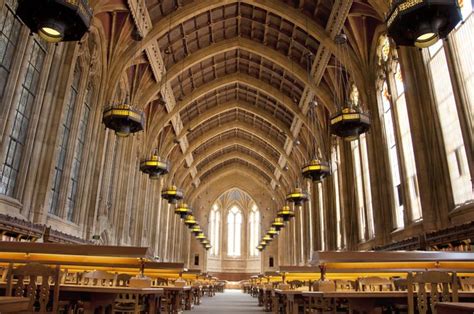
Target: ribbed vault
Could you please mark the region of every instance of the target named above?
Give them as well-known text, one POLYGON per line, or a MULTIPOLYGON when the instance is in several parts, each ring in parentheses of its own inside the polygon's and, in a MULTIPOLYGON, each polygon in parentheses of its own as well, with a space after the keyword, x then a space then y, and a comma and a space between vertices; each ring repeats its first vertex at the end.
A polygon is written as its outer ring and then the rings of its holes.
POLYGON ((175 183, 188 192, 190 203, 200 187, 224 178, 237 169, 238 174, 252 177, 262 183, 271 195, 281 198, 292 187, 313 142, 321 143, 328 133, 321 134, 313 128, 308 113, 308 102, 315 101, 320 104, 317 117, 324 125, 336 109, 334 102, 335 94, 334 64, 342 64, 361 92, 364 100, 367 83, 363 77, 374 52, 375 38, 382 29, 381 22, 389 1, 361 0, 165 0, 127 0, 132 19, 124 13, 125 0, 103 0, 96 3, 102 30, 109 36, 111 85, 105 94, 114 97, 121 73, 127 73, 123 81, 131 86, 134 73, 140 73, 141 80, 133 86, 134 105, 144 108, 148 117, 143 154, 148 154, 158 143, 162 149, 159 153, 171 161, 172 167, 166 181, 175 183), (342 31, 349 37, 348 55, 343 55, 334 42, 334 36, 342 31), (163 137, 165 127, 171 127, 171 135, 163 137), (138 32, 142 38, 130 40, 138 32), (129 26, 133 22, 135 30, 129 26))

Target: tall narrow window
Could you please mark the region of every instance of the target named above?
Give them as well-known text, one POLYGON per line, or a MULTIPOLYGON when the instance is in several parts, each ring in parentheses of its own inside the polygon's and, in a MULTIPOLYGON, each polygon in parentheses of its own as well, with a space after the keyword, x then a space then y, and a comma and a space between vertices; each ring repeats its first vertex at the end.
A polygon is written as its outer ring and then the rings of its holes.
POLYGON ((474 49, 474 16, 472 13, 473 8, 471 1, 465 0, 462 3, 462 12, 465 20, 453 34, 454 41, 450 43, 454 43, 456 54, 458 57, 458 65, 461 77, 463 83, 461 87, 466 94, 469 105, 471 114, 474 110, 474 65, 472 61, 472 52, 474 49))
POLYGON ((339 167, 339 163, 340 149, 338 144, 333 147, 331 154, 332 170, 332 176, 334 187, 335 202, 336 216, 336 241, 337 249, 342 249, 344 245, 343 240, 343 234, 342 217, 341 206, 340 189, 339 184, 340 180, 339 176, 340 174, 339 167))
POLYGON ((351 142, 352 154, 353 156, 355 183, 357 206, 358 210, 359 232, 359 236, 360 240, 365 241, 374 237, 374 228, 373 213, 370 180, 370 176, 367 153, 366 134, 359 136, 359 139, 351 142))
POLYGON ((227 217, 228 235, 228 256, 235 257, 239 257, 241 254, 241 238, 242 232, 241 234, 242 224, 242 215, 241 210, 235 206, 230 209, 227 217))
POLYGON ((454 34, 454 50, 458 50, 454 56, 455 60, 454 64, 449 65, 446 58, 446 53, 442 42, 425 51, 427 66, 431 76, 431 82, 442 132, 444 143, 454 203, 458 205, 470 200, 474 199, 473 185, 471 178, 463 136, 450 73, 457 72, 461 73, 461 89, 467 91, 467 98, 472 109, 473 97, 472 85, 474 87, 474 67, 472 64, 472 54, 468 47, 474 47, 474 42, 472 36, 474 29, 474 24, 472 14, 472 7, 469 1, 463 1, 463 9, 464 17, 469 16, 464 24, 459 27, 454 34), (456 67, 456 71, 450 71, 450 67, 456 67))
POLYGON ((379 57, 379 64, 384 78, 381 83, 380 94, 381 107, 390 165, 395 208, 394 213, 395 228, 403 228, 406 222, 412 222, 422 219, 421 205, 418 190, 418 184, 415 160, 405 94, 404 84, 400 67, 394 50, 391 46, 387 37, 383 36, 380 38, 379 57))
POLYGON ((62 177, 66 160, 67 149, 69 141, 74 109, 78 95, 81 72, 78 65, 76 65, 68 101, 64 110, 62 118, 59 133, 60 138, 54 172, 53 184, 51 190, 51 195, 49 207, 49 213, 56 215, 59 215, 59 206, 58 206, 60 191, 62 177))
POLYGON ((83 155, 83 150, 85 139, 89 118, 91 107, 90 107, 93 89, 89 86, 86 96, 79 126, 78 134, 76 140, 73 161, 70 177, 70 181, 68 194, 66 202, 66 216, 69 221, 74 221, 74 213, 76 202, 76 196, 78 187, 79 179, 79 174, 81 166, 83 155))
POLYGON ((218 256, 219 254, 220 223, 220 213, 219 209, 217 205, 214 205, 211 211, 210 216, 210 224, 209 228, 210 232, 210 240, 212 247, 210 253, 213 256, 218 256))
POLYGON ((259 243, 260 233, 260 213, 255 203, 252 207, 249 217, 249 224, 250 252, 250 256, 254 257, 259 255, 259 251, 258 251, 257 247, 259 243))
POLYGON ((33 107, 37 94, 37 88, 39 84, 39 79, 43 65, 46 52, 45 48, 40 40, 34 38, 32 48, 26 58, 26 71, 22 80, 22 84, 19 90, 19 94, 18 103, 14 105, 15 110, 13 124, 11 131, 7 139, 7 149, 6 158, 3 164, 1 175, 0 189, 0 193, 13 196, 15 186, 20 169, 19 169, 23 154, 30 120, 33 107))
POLYGON ((21 22, 16 18, 14 13, 6 3, 1 9, 0 16, 0 103, 4 104, 2 100, 4 92, 9 76, 14 55, 18 41, 21 26, 21 22))

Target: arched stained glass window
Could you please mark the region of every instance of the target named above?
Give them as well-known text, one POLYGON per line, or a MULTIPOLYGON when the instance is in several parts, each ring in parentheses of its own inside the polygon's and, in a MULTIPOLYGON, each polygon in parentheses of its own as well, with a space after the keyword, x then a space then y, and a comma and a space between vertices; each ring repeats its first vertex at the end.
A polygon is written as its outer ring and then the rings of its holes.
POLYGON ((379 63, 381 68, 383 80, 379 83, 379 89, 382 115, 382 120, 384 127, 390 165, 395 208, 394 213, 394 228, 404 228, 406 222, 410 223, 422 219, 420 200, 418 190, 418 184, 414 152, 407 108, 403 78, 397 56, 387 37, 383 36, 380 40, 379 53, 379 63))
POLYGON ((257 248, 255 247, 257 247, 259 243, 260 233, 260 213, 256 205, 254 205, 251 210, 249 217, 249 227, 250 249, 250 256, 254 257, 258 256, 259 252, 257 248))
POLYGON ((241 237, 242 221, 243 219, 241 210, 238 207, 234 206, 229 210, 227 217, 228 233, 228 256, 235 257, 239 257, 241 254, 241 237))
POLYGON ((214 205, 211 211, 210 216, 210 224, 209 228, 210 234, 210 239, 212 247, 210 252, 211 256, 217 256, 219 255, 220 223, 220 213, 219 209, 217 205, 214 205))

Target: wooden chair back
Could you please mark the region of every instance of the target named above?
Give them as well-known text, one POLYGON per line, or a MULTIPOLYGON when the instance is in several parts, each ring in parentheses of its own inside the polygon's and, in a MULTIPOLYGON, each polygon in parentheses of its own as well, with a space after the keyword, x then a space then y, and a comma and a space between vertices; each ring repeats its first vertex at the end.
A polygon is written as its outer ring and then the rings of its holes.
POLYGON ((464 277, 459 279, 460 281, 461 289, 464 291, 474 291, 474 277, 464 277))
POLYGON ((392 280, 394 284, 395 290, 398 291, 407 291, 408 287, 408 283, 407 279, 403 278, 393 278, 392 280))
POLYGON ((7 276, 10 268, 11 269, 13 267, 12 264, 9 264, 9 266, 0 266, 0 282, 6 282, 7 280, 7 276))
POLYGON ((290 284, 290 289, 294 289, 303 287, 304 286, 304 282, 303 282, 299 280, 294 280, 292 281, 288 281, 289 286, 290 284))
POLYGON ((429 312, 437 314, 436 305, 439 302, 458 302, 458 296, 457 277, 454 271, 451 276, 448 272, 436 271, 427 271, 419 273, 409 273, 407 277, 408 295, 408 301, 409 313, 415 313, 414 296, 414 290, 417 289, 417 311, 421 314, 425 314, 429 312))
POLYGON ((353 281, 347 280, 335 280, 335 285, 336 291, 355 291, 355 284, 353 281))
MULTIPOLYGON (((113 313, 142 313, 145 309, 145 296, 140 296, 135 294, 125 293, 121 293, 117 295, 114 304, 113 313)), ((115 286, 120 287, 128 287, 131 279, 133 275, 127 274, 117 274, 115 278, 115 286)))
POLYGON ((169 284, 167 279, 158 277, 159 278, 155 278, 152 283, 154 287, 155 286, 168 286, 168 284, 169 284))
POLYGON ((27 312, 48 313, 58 313, 60 279, 59 275, 60 271, 59 265, 53 268, 42 264, 34 263, 30 263, 25 265, 12 268, 8 271, 6 294, 7 296, 24 297, 30 298, 27 312), (51 297, 51 290, 53 291, 53 295, 51 297))
POLYGON ((277 281, 279 282, 272 282, 272 288, 275 289, 279 287, 279 285, 283 283, 282 281, 277 281))
POLYGON ((115 286, 120 287, 128 287, 130 282, 130 280, 132 277, 132 275, 128 274, 117 274, 116 277, 115 286))
POLYGON ((113 287, 115 285, 116 275, 105 271, 99 270, 95 270, 97 271, 88 272, 84 273, 82 277, 82 281, 81 284, 83 285, 94 286, 113 287))
POLYGON ((388 278, 374 277, 367 277, 363 278, 359 278, 358 281, 358 290, 361 291, 392 291, 394 290, 394 286, 393 282, 389 279, 388 278))

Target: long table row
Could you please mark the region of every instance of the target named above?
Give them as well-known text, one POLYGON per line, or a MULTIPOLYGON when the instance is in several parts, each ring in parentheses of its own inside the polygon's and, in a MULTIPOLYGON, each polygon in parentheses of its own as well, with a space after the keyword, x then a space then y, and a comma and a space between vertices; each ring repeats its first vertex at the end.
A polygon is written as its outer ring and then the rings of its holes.
POLYGON ((222 284, 217 282, 217 278, 212 277, 197 270, 186 270, 183 263, 165 263, 155 262, 147 248, 35 243, 0 242, 0 312, 17 312, 21 310, 46 312, 91 313, 127 312, 132 313, 180 313, 184 310, 191 310, 193 306, 199 305, 203 296, 212 297, 222 284))
POLYGON ((267 312, 292 314, 334 312, 380 313, 380 311, 414 313, 473 313, 474 302, 474 253, 447 252, 318 252, 313 255, 312 266, 281 266, 278 272, 269 272, 253 277, 242 285, 243 290, 258 299, 258 303, 267 312))

